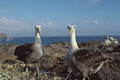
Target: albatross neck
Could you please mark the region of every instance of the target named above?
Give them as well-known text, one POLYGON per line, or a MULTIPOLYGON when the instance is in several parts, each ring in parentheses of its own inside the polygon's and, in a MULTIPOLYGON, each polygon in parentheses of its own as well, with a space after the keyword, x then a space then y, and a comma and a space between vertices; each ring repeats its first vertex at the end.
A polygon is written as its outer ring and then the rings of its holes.
POLYGON ((39 32, 36 32, 35 37, 35 44, 41 44, 41 38, 39 32))
POLYGON ((75 33, 75 30, 70 36, 70 49, 79 49, 78 45, 77 44, 75 33))

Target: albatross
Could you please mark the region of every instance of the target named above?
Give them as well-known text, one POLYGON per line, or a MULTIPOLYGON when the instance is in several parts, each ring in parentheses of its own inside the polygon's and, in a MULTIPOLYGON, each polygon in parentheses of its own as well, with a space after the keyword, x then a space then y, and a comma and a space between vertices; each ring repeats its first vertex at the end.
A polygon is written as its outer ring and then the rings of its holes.
POLYGON ((111 60, 111 57, 105 54, 100 52, 100 50, 88 49, 85 48, 81 49, 79 48, 76 41, 75 30, 76 26, 74 25, 72 26, 68 26, 69 31, 69 35, 70 41, 69 50, 65 57, 66 62, 68 66, 72 68, 72 70, 74 70, 78 72, 82 73, 83 77, 83 79, 81 80, 84 80, 88 78, 89 79, 88 75, 94 74, 95 73, 99 71, 105 62, 109 62, 107 61, 111 60))
POLYGON ((23 45, 19 46, 15 49, 15 51, 14 56, 15 54, 18 58, 20 60, 27 64, 30 63, 35 63, 35 67, 37 71, 38 75, 39 73, 39 68, 37 63, 36 62, 43 57, 44 53, 44 51, 42 45, 40 34, 41 26, 35 26, 35 39, 34 44, 27 43, 23 45))
POLYGON ((113 43, 117 44, 120 42, 116 41, 118 40, 113 37, 109 37, 107 34, 105 42, 106 46, 107 45, 115 44, 113 43))

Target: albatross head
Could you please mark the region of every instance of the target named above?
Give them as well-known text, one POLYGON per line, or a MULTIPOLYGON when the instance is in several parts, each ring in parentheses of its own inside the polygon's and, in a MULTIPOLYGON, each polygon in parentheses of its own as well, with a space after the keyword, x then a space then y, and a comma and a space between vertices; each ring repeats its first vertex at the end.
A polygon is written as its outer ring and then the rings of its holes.
POLYGON ((41 25, 38 26, 35 26, 36 33, 39 33, 40 36, 41 25))
POLYGON ((69 31, 70 36, 74 33, 72 32, 76 32, 75 31, 76 26, 74 25, 66 27, 70 30, 69 31))
POLYGON ((41 43, 40 34, 41 26, 35 26, 35 43, 39 43, 37 44, 41 43))
POLYGON ((106 39, 110 38, 107 36, 109 35, 104 36, 106 37, 106 39))
POLYGON ((76 39, 75 30, 76 26, 74 25, 66 27, 69 29, 70 42, 70 49, 73 49, 71 50, 75 49, 75 50, 80 48, 78 47, 76 39))

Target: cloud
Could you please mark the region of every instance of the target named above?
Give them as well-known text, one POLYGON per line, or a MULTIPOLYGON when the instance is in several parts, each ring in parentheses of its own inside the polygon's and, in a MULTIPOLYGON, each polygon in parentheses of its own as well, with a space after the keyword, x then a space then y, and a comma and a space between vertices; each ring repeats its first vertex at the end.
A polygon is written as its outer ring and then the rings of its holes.
POLYGON ((9 19, 5 17, 0 17, 0 32, 5 31, 5 32, 10 31, 14 30, 12 31, 16 30, 19 30, 20 29, 20 25, 21 25, 23 24, 19 21, 13 19, 9 19), (18 28, 18 26, 19 26, 19 27, 18 28))
POLYGON ((33 36, 32 32, 34 28, 32 24, 33 23, 24 22, 12 19, 9 19, 5 17, 0 17, 0 33, 5 33, 9 35, 7 36, 20 36, 24 35, 24 36, 28 35, 28 36, 32 34, 33 36))
POLYGON ((93 22, 94 24, 98 24, 100 23, 96 20, 94 20, 93 22))
POLYGON ((53 22, 51 21, 47 21, 49 22, 41 22, 41 25, 45 27, 53 27, 53 22))
POLYGON ((3 24, 15 24, 19 22, 13 19, 9 19, 5 17, 0 17, 0 23, 3 24))
POLYGON ((96 24, 96 25, 100 24, 99 21, 95 20, 90 20, 92 21, 86 21, 78 22, 77 25, 78 23, 83 24, 96 24))
POLYGON ((53 26, 53 22, 52 21, 48 21, 48 25, 51 26, 53 26))
MULTIPOLYGON (((31 22, 23 21, 25 22, 21 21, 12 19, 4 17, 0 17, 0 33, 5 33, 9 35, 7 36, 34 36, 34 26, 37 24, 39 24, 43 26, 44 28, 42 29, 47 28, 48 30, 48 26, 50 28, 54 26, 54 23, 52 21, 42 22, 31 22)), ((42 30, 43 32, 45 31, 43 30, 42 30)), ((49 29, 48 31, 50 31, 49 29)))

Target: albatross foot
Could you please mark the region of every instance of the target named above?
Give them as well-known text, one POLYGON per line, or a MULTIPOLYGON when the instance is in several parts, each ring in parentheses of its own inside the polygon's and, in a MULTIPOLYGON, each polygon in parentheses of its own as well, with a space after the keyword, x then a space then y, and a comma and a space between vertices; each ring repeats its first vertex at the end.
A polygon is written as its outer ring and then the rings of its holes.
POLYGON ((24 71, 27 72, 29 71, 28 66, 27 64, 24 68, 24 71))
POLYGON ((73 72, 71 71, 66 75, 68 76, 64 79, 66 80, 70 77, 72 76, 70 74, 73 72))

